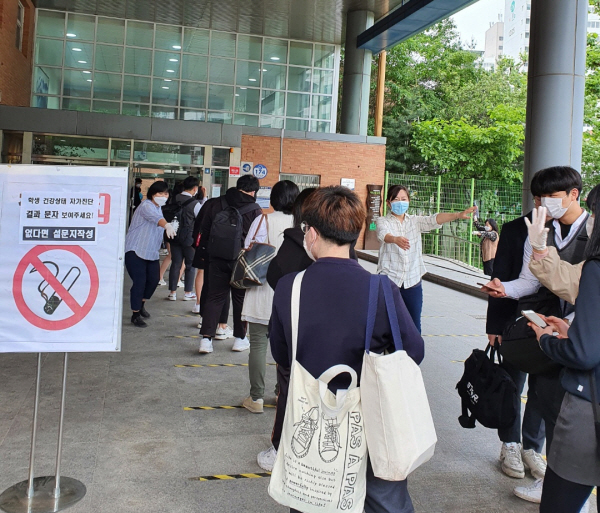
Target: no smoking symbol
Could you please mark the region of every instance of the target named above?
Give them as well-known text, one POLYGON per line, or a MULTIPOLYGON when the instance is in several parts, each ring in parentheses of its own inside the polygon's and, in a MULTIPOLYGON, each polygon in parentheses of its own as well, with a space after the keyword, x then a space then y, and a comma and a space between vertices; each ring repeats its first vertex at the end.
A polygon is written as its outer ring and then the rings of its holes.
MULTIPOLYGON (((13 294, 17 308, 26 320, 38 328, 54 331, 67 329, 78 323, 89 313, 97 298, 99 286, 99 275, 93 259, 84 249, 78 246, 36 246, 27 253, 20 261, 15 272, 13 280, 13 294), (85 302, 81 305, 47 265, 41 260, 40 255, 50 251, 65 251, 74 255, 82 261, 84 265, 83 271, 89 275, 90 287, 85 302), (53 297, 58 302, 62 302, 71 310, 72 315, 60 320, 50 320, 42 317, 33 312, 26 302, 23 293, 23 282, 26 271, 31 265, 54 292, 53 297)), ((48 308, 48 301, 44 310, 48 313, 54 310, 48 308)))

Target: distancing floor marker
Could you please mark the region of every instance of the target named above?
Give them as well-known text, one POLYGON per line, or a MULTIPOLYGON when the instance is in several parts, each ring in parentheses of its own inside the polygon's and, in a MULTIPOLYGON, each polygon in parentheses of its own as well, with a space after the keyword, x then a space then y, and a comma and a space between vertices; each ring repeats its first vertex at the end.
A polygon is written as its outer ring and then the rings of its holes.
POLYGON ((197 318, 199 319, 201 317, 197 314, 168 314, 165 316, 172 317, 182 317, 193 318, 197 318))
MULTIPOLYGON (((236 405, 234 406, 195 406, 183 407, 184 411, 205 410, 213 410, 226 409, 224 410, 241 409, 245 407, 241 405, 236 405)), ((266 408, 275 408, 275 405, 268 404, 264 404, 263 407, 266 408)))
MULTIPOLYGON (((219 364, 175 364, 174 367, 181 368, 188 368, 217 367, 248 367, 248 363, 223 363, 219 364)), ((267 363, 266 365, 272 366, 277 365, 274 363, 267 363)))
POLYGON ((202 476, 189 478, 190 480, 197 481, 212 481, 225 480, 248 479, 253 479, 270 477, 272 472, 265 472, 263 473, 248 473, 242 474, 220 475, 216 475, 202 476))
POLYGON ((426 335, 422 335, 422 337, 469 337, 473 338, 478 337, 482 337, 485 335, 478 334, 474 334, 470 335, 466 334, 430 334, 426 335))

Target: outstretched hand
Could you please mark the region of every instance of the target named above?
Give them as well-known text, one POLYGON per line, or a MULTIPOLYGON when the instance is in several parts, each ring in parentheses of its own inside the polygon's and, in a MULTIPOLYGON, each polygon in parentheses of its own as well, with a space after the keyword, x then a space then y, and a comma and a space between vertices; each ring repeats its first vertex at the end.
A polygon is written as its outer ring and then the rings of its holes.
POLYGON ((458 214, 458 219, 462 219, 464 220, 469 219, 471 218, 473 213, 477 210, 477 206, 473 206, 463 211, 458 214))
POLYGON ((547 248, 546 244, 549 230, 549 228, 545 227, 546 219, 546 213, 547 209, 544 207, 540 207, 532 211, 532 222, 526 216, 524 220, 527 226, 530 243, 533 249, 539 252, 544 252, 547 248))

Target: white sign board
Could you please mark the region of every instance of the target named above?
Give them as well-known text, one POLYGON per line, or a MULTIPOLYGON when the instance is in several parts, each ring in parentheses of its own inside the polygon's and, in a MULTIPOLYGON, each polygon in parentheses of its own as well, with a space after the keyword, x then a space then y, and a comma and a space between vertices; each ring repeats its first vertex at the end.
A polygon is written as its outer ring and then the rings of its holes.
POLYGON ((261 186, 256 196, 256 202, 262 209, 266 209, 270 208, 270 198, 272 187, 268 186, 261 186))
POLYGON ((128 169, 113 167, 62 167, 35 165, 0 165, 0 291, 0 352, 83 352, 120 350, 124 262, 124 243, 126 227, 128 169))
POLYGON ((345 178, 341 178, 341 186, 349 188, 351 190, 355 190, 355 179, 345 178))

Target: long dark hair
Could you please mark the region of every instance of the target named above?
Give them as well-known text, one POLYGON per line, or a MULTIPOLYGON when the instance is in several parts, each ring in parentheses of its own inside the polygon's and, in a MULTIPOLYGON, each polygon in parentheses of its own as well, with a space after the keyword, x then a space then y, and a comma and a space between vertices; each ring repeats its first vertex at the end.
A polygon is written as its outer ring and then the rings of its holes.
POLYGON ((490 218, 486 220, 487 224, 488 222, 492 228, 492 230, 498 233, 499 231, 498 226, 495 220, 491 218, 490 218))
POLYGON ((587 205, 594 215, 594 220, 593 231, 586 246, 584 256, 586 260, 588 260, 600 257, 600 215, 598 215, 600 212, 600 185, 596 185, 589 194, 586 200, 587 205))

